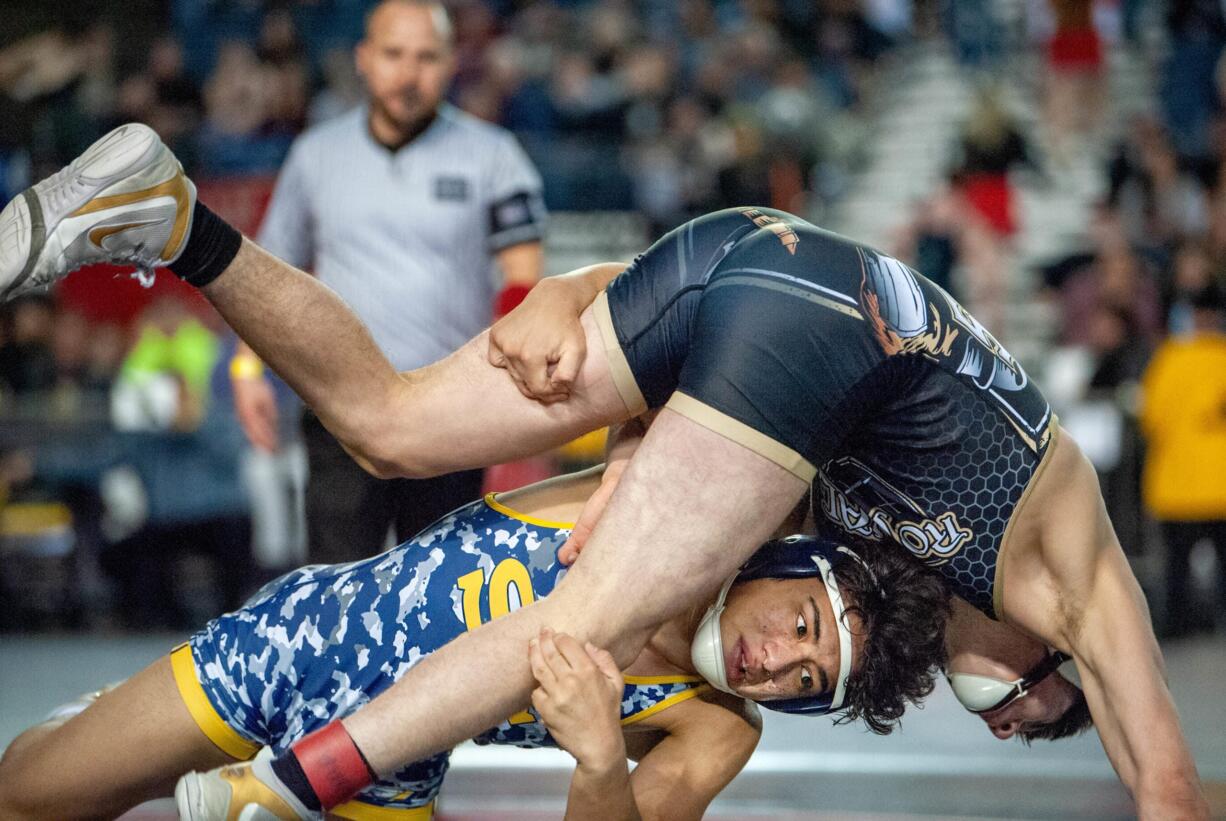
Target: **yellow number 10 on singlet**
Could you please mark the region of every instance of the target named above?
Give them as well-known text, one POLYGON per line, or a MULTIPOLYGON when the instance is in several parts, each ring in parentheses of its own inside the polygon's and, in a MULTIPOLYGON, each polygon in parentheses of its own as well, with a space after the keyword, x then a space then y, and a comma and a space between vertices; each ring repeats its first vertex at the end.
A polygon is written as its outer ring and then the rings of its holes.
MULTIPOLYGON (((534 597, 528 570, 519 560, 508 558, 501 561, 489 576, 489 620, 497 619, 511 611, 511 590, 514 586, 520 606, 533 603, 534 597)), ((466 629, 472 630, 484 623, 481 614, 480 602, 482 590, 486 586, 484 570, 478 569, 459 577, 457 585, 463 593, 462 605, 466 629)))

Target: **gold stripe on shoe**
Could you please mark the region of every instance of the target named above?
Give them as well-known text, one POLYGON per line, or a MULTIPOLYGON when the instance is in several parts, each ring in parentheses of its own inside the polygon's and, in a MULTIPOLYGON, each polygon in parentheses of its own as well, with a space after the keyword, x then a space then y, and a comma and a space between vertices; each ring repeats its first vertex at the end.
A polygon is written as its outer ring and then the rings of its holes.
POLYGON ((298 821, 299 816, 285 801, 260 780, 255 775, 250 764, 237 764, 224 767, 217 771, 217 777, 228 783, 232 791, 225 821, 237 821, 244 808, 251 804, 255 804, 273 814, 284 821, 298 821))
POLYGON ((171 196, 176 202, 176 215, 174 225, 170 236, 159 254, 162 259, 171 259, 176 255, 185 238, 190 216, 191 197, 184 174, 180 170, 172 178, 152 187, 138 191, 94 198, 75 211, 69 216, 79 216, 162 196, 171 196))

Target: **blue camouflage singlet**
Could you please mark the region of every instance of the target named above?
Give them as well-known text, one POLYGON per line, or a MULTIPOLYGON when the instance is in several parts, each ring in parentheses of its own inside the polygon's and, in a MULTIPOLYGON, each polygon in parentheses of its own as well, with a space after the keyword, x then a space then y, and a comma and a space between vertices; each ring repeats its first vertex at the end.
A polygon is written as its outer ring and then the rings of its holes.
MULTIPOLYGON (((409 541, 381 555, 356 563, 308 566, 292 572, 267 585, 240 610, 215 619, 171 656, 178 686, 198 724, 224 750, 242 758, 266 744, 278 752, 332 720, 350 714, 399 679, 421 659, 468 630, 549 594, 567 569, 556 561, 556 552, 569 533, 569 524, 522 517, 489 496, 450 514, 409 541)), ((404 767, 393 779, 378 782, 358 795, 358 804, 426 812, 441 786, 449 755, 442 754, 404 767)), ((622 706, 622 724, 630 724, 708 689, 697 676, 627 677, 622 706)), ((477 737, 476 742, 534 747, 557 746, 538 716, 531 709, 517 714, 477 737)))

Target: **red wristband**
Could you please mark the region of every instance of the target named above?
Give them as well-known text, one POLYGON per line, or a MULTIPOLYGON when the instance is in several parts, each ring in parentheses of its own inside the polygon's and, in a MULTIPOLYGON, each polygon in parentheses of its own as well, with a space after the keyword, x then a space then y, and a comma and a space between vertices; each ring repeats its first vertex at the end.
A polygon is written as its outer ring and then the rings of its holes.
POLYGON ((297 759, 307 779, 324 809, 329 809, 344 803, 373 781, 374 777, 365 760, 340 721, 336 720, 292 745, 291 751, 297 759))
POLYGON ((494 318, 500 318, 509 313, 525 299, 532 287, 520 284, 513 284, 505 287, 497 294, 494 307, 494 318))

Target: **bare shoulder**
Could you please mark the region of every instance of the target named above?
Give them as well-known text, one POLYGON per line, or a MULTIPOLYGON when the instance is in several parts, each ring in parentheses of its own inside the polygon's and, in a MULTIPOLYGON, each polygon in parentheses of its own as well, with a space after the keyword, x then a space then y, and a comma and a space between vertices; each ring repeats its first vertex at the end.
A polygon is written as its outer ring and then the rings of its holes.
POLYGON ((1099 553, 1106 547, 1118 546, 1107 515, 1096 470, 1071 436, 1062 431, 1045 490, 1050 498, 1044 499, 1039 547, 1047 563, 1057 569, 1074 572, 1079 569, 1089 571, 1097 561, 1099 553))
POLYGON ((1097 571, 1105 556, 1120 550, 1105 509, 1095 469, 1067 431, 1061 430, 1039 478, 1008 538, 1001 574, 1003 617, 1054 645, 1054 635, 1065 634, 1080 620, 1079 611, 1092 592, 1097 571))

